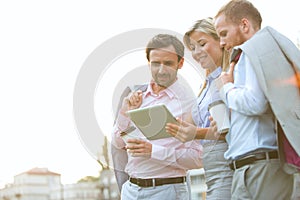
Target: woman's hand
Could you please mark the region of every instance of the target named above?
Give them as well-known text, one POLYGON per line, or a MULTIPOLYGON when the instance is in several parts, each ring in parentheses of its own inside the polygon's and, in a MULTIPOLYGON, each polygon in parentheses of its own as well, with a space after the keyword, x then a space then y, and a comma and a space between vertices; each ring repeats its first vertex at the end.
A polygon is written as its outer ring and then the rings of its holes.
POLYGON ((201 128, 197 127, 194 125, 185 121, 178 119, 177 120, 179 123, 179 125, 171 123, 167 123, 165 128, 167 133, 171 134, 174 137, 178 139, 182 142, 185 142, 190 141, 196 139, 218 140, 225 140, 225 135, 227 134, 221 134, 217 131, 217 127, 216 120, 215 122, 211 116, 209 118, 211 122, 209 127, 205 128, 201 128))
POLYGON ((178 118, 177 120, 179 123, 179 125, 171 123, 167 123, 165 128, 167 133, 171 134, 173 136, 178 139, 182 142, 185 142, 193 140, 195 138, 197 130, 197 127, 192 124, 182 120, 178 118))
POLYGON ((214 140, 218 139, 225 140, 225 138, 226 134, 220 134, 218 131, 217 125, 216 121, 214 121, 212 116, 209 116, 209 120, 211 121, 210 124, 210 126, 208 130, 208 135, 211 135, 211 139, 216 139, 214 140))

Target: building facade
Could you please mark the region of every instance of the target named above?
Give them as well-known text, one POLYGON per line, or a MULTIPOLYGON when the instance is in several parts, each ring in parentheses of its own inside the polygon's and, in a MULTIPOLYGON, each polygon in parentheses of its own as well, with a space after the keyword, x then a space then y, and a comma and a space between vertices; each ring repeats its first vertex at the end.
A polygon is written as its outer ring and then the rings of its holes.
POLYGON ((4 188, 0 189, 0 200, 101 200, 119 200, 119 194, 116 182, 114 176, 113 172, 110 170, 103 170, 98 178, 92 181, 80 181, 76 183, 72 184, 67 184, 65 185, 61 184, 61 175, 50 171, 46 168, 34 168, 30 170, 17 175, 14 178, 14 182, 10 184, 7 184, 4 188))
POLYGON ((49 200, 49 195, 52 189, 56 187, 61 187, 61 181, 60 179, 61 175, 50 171, 46 168, 33 168, 33 169, 17 175, 14 178, 14 183, 6 185, 6 187, 0 190, 0 199, 7 200, 49 200))

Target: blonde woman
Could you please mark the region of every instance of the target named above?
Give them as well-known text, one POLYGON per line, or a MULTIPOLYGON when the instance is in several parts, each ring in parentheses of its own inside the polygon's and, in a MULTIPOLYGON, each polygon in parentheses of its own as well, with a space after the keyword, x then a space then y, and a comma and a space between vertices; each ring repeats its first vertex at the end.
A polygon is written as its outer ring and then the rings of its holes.
POLYGON ((209 118, 210 114, 208 110, 208 105, 213 102, 221 99, 218 90, 214 85, 214 81, 229 65, 229 57, 228 52, 224 51, 220 46, 220 41, 213 24, 213 18, 205 18, 207 19, 197 20, 190 30, 186 32, 183 38, 185 46, 191 51, 193 57, 206 72, 206 78, 201 88, 197 99, 197 103, 193 108, 189 120, 185 121, 178 119, 181 125, 171 124, 166 124, 166 130, 175 137, 184 142, 195 139, 199 139, 203 146, 203 163, 205 171, 206 185, 207 183, 208 189, 206 195, 206 199, 210 200, 214 200, 223 199, 221 200, 231 199, 231 186, 233 173, 229 166, 228 161, 224 159, 224 152, 229 148, 225 140, 225 135, 214 135, 209 128, 210 122, 209 118))

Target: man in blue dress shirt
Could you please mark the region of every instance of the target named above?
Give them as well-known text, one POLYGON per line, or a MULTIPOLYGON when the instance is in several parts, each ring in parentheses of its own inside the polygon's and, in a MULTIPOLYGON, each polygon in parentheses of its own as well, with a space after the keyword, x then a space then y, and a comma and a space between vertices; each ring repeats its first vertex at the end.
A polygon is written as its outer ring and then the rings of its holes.
MULTIPOLYGON (((231 66, 228 72, 222 74, 218 80, 218 85, 221 97, 231 111, 231 128, 226 137, 229 147, 227 151, 224 155, 226 159, 231 161, 230 167, 234 170, 232 189, 232 199, 253 199, 257 200, 264 199, 290 199, 293 185, 293 176, 283 171, 278 156, 278 149, 275 118, 269 102, 262 90, 251 62, 245 53, 239 52, 238 59, 231 66)), ((232 0, 219 10, 215 18, 215 26, 220 39, 221 46, 230 52, 234 52, 235 47, 246 42, 260 30, 262 19, 258 10, 247 0, 232 0)))

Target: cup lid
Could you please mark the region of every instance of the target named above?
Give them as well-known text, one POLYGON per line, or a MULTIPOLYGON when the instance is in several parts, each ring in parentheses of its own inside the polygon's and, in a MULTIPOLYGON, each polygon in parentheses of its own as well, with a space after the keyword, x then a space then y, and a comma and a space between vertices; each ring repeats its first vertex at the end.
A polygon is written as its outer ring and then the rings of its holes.
POLYGON ((208 110, 210 110, 210 108, 216 105, 224 103, 222 100, 219 100, 215 101, 209 104, 208 106, 208 110))

